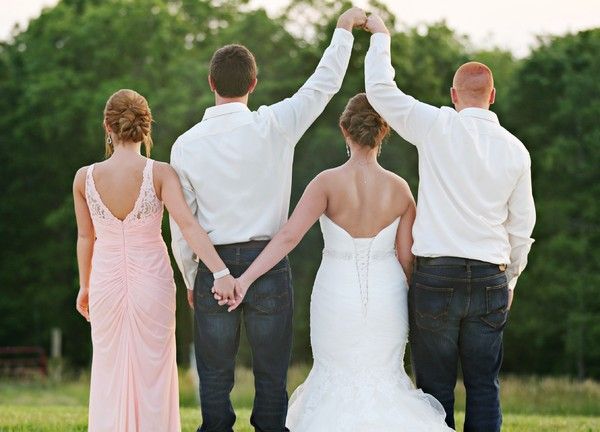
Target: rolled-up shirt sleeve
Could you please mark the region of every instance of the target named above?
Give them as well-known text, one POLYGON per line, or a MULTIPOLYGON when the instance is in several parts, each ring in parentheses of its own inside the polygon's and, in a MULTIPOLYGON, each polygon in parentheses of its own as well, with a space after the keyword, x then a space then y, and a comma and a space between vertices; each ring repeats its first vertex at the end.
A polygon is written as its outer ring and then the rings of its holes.
POLYGON ((509 242, 511 247, 510 258, 506 273, 510 289, 514 289, 516 285, 518 277, 526 267, 528 254, 534 241, 531 237, 534 228, 536 217, 535 206, 532 191, 530 161, 517 182, 516 186, 509 199, 508 206, 508 216, 505 226, 509 236, 509 242))
POLYGON ((438 116, 441 109, 419 101, 413 97, 402 92, 394 81, 395 71, 391 62, 391 39, 389 35, 384 33, 376 33, 371 36, 370 46, 365 59, 365 86, 367 97, 373 107, 403 139, 417 146, 426 142, 426 137, 438 116))
MULTIPOLYGON (((193 290, 198 265, 194 258, 194 252, 188 244, 178 226, 171 216, 169 218, 171 235, 172 239, 171 243, 173 254, 188 290, 193 290)), ((170 164, 178 174, 186 202, 195 216, 197 215, 197 204, 195 192, 185 173, 183 166, 183 160, 179 146, 175 143, 172 148, 171 153, 170 164)))
POLYGON ((274 115, 280 130, 292 145, 295 145, 310 126, 323 111, 333 96, 340 90, 350 59, 354 38, 351 32, 337 27, 334 33, 330 44, 324 53, 316 69, 301 88, 292 96, 270 106, 269 107, 274 115))

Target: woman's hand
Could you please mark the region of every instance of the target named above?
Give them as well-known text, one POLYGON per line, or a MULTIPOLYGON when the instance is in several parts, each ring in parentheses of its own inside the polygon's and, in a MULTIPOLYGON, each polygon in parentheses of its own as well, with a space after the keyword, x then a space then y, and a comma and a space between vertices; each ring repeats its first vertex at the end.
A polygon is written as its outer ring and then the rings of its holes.
POLYGON ((215 290, 213 286, 214 299, 218 301, 219 305, 223 305, 227 304, 229 307, 228 312, 235 310, 243 301, 248 290, 253 281, 250 280, 242 275, 240 278, 234 279, 235 283, 234 294, 234 301, 225 301, 219 294, 215 293, 215 290))
POLYGON ((253 282, 249 280, 242 275, 240 278, 235 279, 235 303, 230 305, 228 311, 230 312, 236 309, 242 302, 250 286, 253 282))
POLYGON ((219 305, 222 306, 226 304, 230 305, 235 302, 235 280, 230 274, 221 278, 215 280, 212 290, 215 300, 217 300, 219 305))
POLYGON ((81 287, 79 291, 77 297, 76 304, 76 308, 79 313, 89 322, 90 321, 89 314, 89 289, 81 287))

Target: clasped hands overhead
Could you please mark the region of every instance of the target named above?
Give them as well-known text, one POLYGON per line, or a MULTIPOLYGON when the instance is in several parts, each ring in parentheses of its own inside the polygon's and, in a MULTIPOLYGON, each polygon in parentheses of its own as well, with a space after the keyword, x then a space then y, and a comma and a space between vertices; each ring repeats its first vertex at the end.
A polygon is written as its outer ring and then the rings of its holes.
MULTIPOLYGON (((244 273, 238 278, 229 275, 215 280, 212 291, 215 300, 221 306, 227 305, 229 312, 235 310, 242 302, 254 280, 244 273)), ((350 31, 356 28, 361 28, 371 33, 381 33, 390 34, 386 26, 381 17, 375 14, 367 15, 366 10, 356 7, 352 7, 341 14, 337 22, 337 27, 350 31)), ((193 308, 193 293, 191 290, 188 294, 188 301, 193 308)))

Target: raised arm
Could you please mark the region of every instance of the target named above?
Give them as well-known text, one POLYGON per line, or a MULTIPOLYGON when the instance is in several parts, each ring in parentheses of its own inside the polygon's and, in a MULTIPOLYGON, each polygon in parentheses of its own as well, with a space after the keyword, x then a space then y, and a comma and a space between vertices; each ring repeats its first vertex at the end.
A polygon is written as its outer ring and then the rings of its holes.
POLYGON ((390 125, 395 131, 407 141, 418 146, 424 141, 428 133, 438 116, 440 109, 421 102, 401 91, 394 81, 395 71, 391 63, 391 40, 389 32, 381 18, 372 14, 368 19, 366 27, 368 31, 372 32, 370 46, 365 59, 365 87, 368 100, 374 108, 390 125))
POLYGON ((364 10, 354 7, 343 13, 339 19, 330 44, 324 53, 315 71, 295 94, 289 98, 270 106, 282 134, 291 145, 295 145, 311 124, 317 119, 333 96, 338 92, 341 87, 343 79, 347 69, 352 49, 353 41, 352 28, 366 24, 366 15, 364 10))
POLYGON ((529 163, 518 181, 514 190, 509 199, 508 206, 508 217, 505 223, 505 226, 509 236, 509 240, 511 248, 510 259, 506 272, 510 290, 514 290, 519 276, 526 266, 527 262, 527 256, 534 241, 531 237, 536 219, 535 207, 532 193, 531 176, 529 163))
POLYGON ((85 197, 85 183, 87 168, 83 167, 77 172, 74 179, 73 188, 74 207, 77 225, 77 257, 80 287, 76 302, 76 310, 89 322, 89 282, 92 264, 92 258, 95 239, 95 232, 85 197))
POLYGON ((404 212, 402 213, 396 236, 396 245, 397 257, 410 284, 414 260, 414 256, 412 252, 413 241, 412 230, 416 215, 416 207, 414 198, 408 184, 403 180, 400 189, 400 197, 406 202, 404 212))
MULTIPOLYGON (((200 225, 190 209, 185 199, 177 173, 171 166, 165 163, 158 163, 156 173, 160 183, 159 190, 160 196, 168 210, 171 223, 171 234, 174 239, 173 228, 177 230, 178 239, 176 244, 179 248, 179 259, 182 260, 183 266, 192 265, 189 261, 196 264, 192 257, 191 252, 195 253, 211 272, 216 273, 226 269, 227 267, 215 249, 206 232, 200 225), (180 255, 183 247, 190 250, 189 259, 180 255)), ((233 300, 234 279, 230 274, 215 280, 214 289, 225 298, 233 300)), ((193 280, 188 287, 188 292, 193 289, 193 280)))
POLYGON ((236 281, 236 303, 230 306, 230 311, 236 308, 242 301, 249 287, 261 276, 267 272, 290 252, 294 249, 309 229, 327 209, 327 197, 323 186, 322 175, 319 175, 308 185, 290 218, 251 265, 236 281))

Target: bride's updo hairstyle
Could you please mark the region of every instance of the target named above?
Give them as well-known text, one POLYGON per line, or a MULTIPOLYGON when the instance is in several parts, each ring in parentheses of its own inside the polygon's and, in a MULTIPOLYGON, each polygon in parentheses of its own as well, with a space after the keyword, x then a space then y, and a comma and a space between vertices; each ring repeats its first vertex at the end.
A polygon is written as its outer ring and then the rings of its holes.
MULTIPOLYGON (((144 145, 146 156, 149 157, 153 143, 152 142, 151 133, 152 115, 147 101, 141 94, 129 89, 121 89, 112 95, 107 102, 104 111, 104 117, 111 130, 118 138, 120 142, 135 143, 142 141, 144 145)), ((106 157, 109 157, 114 151, 114 145, 106 133, 106 157)))
POLYGON ((372 107, 367 98, 365 93, 359 93, 350 99, 345 108, 340 118, 339 125, 344 128, 354 143, 363 146, 373 148, 380 146, 383 140, 390 133, 390 127, 385 121, 372 107))

